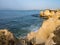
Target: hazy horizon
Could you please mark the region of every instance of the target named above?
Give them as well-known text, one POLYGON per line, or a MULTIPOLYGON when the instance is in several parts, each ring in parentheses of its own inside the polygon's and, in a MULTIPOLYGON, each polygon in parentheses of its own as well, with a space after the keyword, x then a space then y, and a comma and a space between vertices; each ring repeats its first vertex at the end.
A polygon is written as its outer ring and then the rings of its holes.
POLYGON ((59 3, 60 5, 60 0, 0 0, 0 10, 38 10, 51 9, 60 9, 59 3))

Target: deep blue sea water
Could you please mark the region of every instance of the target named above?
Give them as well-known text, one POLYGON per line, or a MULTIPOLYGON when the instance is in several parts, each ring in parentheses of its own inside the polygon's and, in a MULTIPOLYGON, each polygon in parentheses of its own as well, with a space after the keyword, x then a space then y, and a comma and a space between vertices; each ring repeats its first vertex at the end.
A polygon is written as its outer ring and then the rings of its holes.
POLYGON ((40 27, 43 21, 43 19, 39 17, 40 10, 0 10, 0 29, 7 29, 12 32, 13 32, 16 37, 23 36, 24 36, 28 33, 32 31, 37 31, 40 27))

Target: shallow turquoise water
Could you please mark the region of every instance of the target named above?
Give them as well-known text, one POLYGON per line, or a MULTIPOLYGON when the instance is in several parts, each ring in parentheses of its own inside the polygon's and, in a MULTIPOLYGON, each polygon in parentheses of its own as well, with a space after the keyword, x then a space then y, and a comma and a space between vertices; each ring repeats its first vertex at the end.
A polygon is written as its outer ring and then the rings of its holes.
POLYGON ((14 34, 16 37, 23 36, 24 36, 28 33, 32 31, 37 31, 40 27, 43 21, 43 19, 39 17, 39 15, 40 11, 38 10, 0 10, 0 29, 7 29, 14 33, 14 34))

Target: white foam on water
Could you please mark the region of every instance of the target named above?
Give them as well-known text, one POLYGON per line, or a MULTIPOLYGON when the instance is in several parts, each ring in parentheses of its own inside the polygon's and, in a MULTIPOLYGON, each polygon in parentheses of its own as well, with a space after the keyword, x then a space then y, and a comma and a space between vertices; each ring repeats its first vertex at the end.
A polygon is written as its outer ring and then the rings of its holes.
POLYGON ((38 24, 37 26, 33 25, 31 25, 29 29, 31 31, 37 32, 39 28, 38 24))

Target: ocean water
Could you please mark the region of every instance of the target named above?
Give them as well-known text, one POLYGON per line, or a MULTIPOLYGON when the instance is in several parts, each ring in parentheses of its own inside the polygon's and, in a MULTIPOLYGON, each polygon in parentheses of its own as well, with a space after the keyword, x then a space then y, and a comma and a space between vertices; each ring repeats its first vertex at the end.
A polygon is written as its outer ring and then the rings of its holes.
POLYGON ((0 10, 0 29, 7 29, 13 33, 14 33, 14 34, 16 37, 25 36, 30 32, 33 31, 37 31, 40 27, 42 25, 43 19, 40 17, 39 16, 40 10, 0 10))

